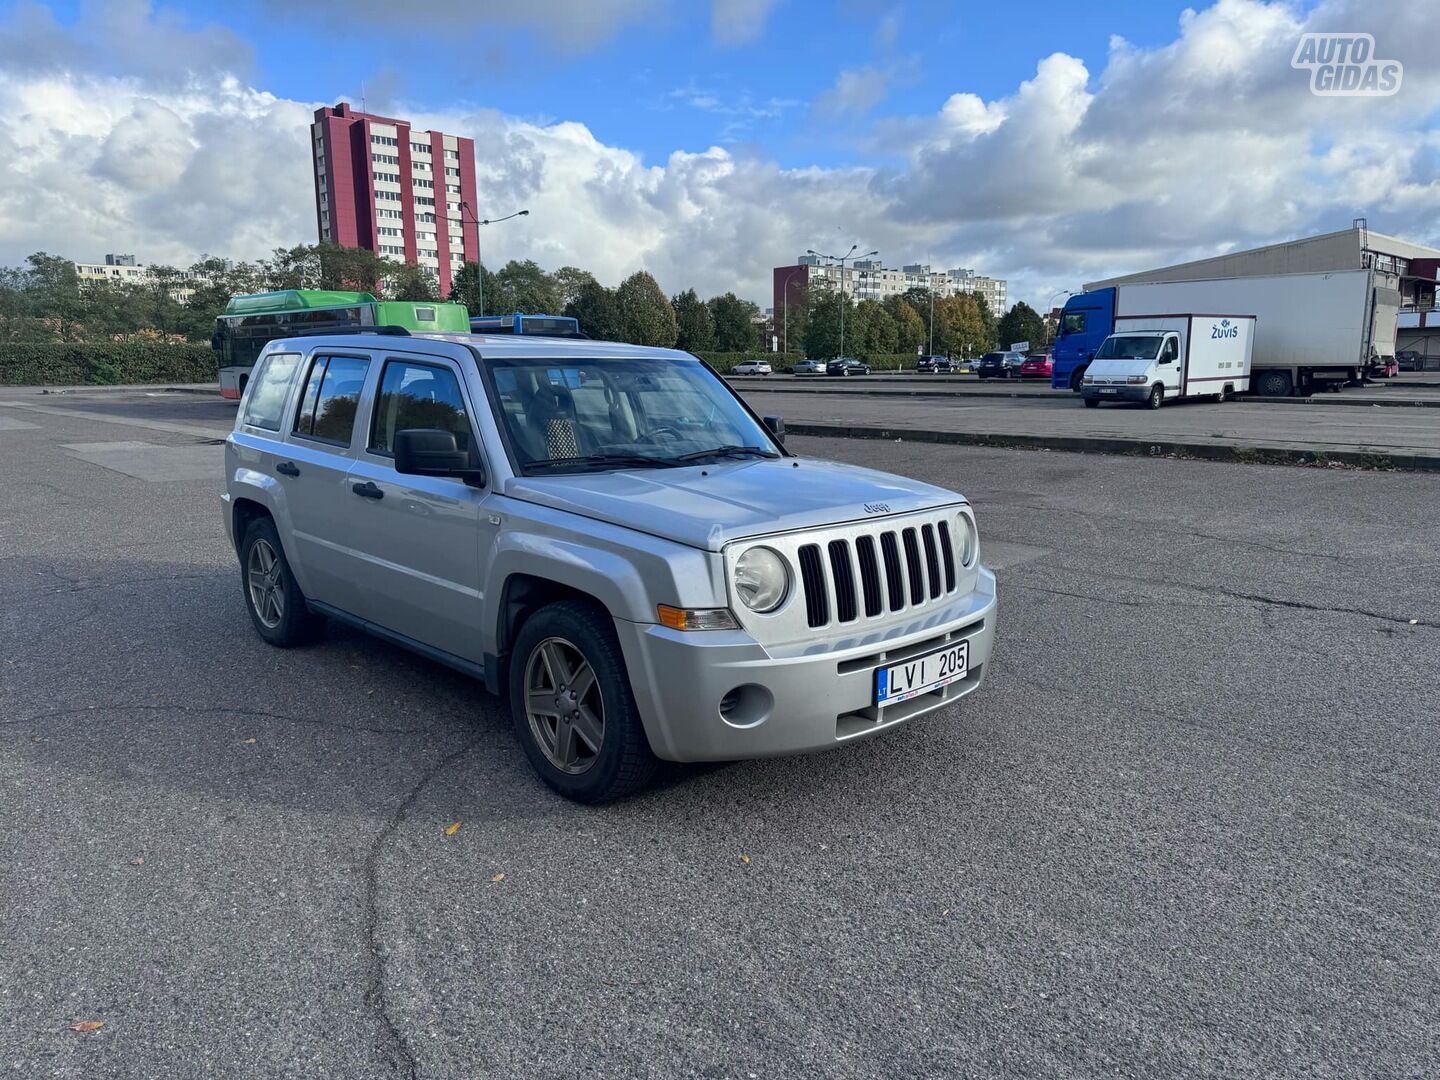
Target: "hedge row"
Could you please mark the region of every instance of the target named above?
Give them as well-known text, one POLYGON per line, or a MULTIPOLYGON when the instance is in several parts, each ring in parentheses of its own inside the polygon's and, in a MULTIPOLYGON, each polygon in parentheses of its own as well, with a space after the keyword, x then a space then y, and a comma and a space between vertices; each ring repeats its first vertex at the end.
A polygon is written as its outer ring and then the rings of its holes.
POLYGON ((214 382, 217 377, 216 354, 206 345, 151 342, 104 342, 100 343, 0 343, 0 385, 55 385, 214 382))
MULTIPOLYGON (((732 370, 735 365, 750 360, 768 360, 775 372, 787 372, 792 365, 804 359, 803 353, 783 354, 781 353, 756 352, 715 353, 708 352, 697 354, 723 374, 732 370)), ((873 355, 862 360, 876 370, 914 369, 917 359, 913 353, 873 355)))

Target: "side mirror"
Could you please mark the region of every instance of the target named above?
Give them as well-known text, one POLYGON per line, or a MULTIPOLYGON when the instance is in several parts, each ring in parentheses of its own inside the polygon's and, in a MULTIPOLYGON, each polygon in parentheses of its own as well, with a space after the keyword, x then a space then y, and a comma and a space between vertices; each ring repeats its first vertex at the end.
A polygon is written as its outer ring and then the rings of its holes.
POLYGON ((486 481, 485 470, 473 466, 469 452, 459 449, 454 432, 440 429, 403 429, 395 433, 394 442, 395 468, 398 473, 405 474, 455 478, 473 486, 483 486, 486 481))
POLYGON ((763 418, 763 424, 776 440, 783 445, 785 441, 786 430, 783 417, 777 416, 767 416, 763 418))

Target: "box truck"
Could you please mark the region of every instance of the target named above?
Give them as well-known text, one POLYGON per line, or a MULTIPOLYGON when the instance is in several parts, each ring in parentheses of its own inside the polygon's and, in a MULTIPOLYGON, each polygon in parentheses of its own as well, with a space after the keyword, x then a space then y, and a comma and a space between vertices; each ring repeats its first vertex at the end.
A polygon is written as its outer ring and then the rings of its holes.
POLYGON ((1282 396, 1342 385, 1363 375, 1371 358, 1393 356, 1400 295, 1371 269, 1345 271, 1125 284, 1070 296, 1063 310, 1052 352, 1052 388, 1081 391, 1084 373, 1103 341, 1116 330, 1116 318, 1127 316, 1152 316, 1180 312, 1242 312, 1256 317, 1251 390, 1259 395, 1282 396))
POLYGON ((1115 319, 1115 331, 1101 343, 1082 378, 1081 391, 1086 407, 1097 407, 1104 401, 1136 401, 1158 409, 1165 401, 1205 396, 1221 403, 1231 394, 1249 390, 1256 325, 1255 316, 1236 314, 1172 313, 1153 316, 1120 316, 1115 319))

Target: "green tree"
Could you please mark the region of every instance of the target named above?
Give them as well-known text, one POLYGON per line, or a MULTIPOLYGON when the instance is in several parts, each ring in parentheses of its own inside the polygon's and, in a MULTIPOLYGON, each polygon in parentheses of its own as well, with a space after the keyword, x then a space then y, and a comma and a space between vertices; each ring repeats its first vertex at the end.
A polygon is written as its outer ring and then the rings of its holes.
POLYGON ((1018 301, 999 321, 996 332, 999 346, 1008 348, 1011 344, 1026 341, 1030 342, 1032 347, 1039 348, 1046 340, 1046 329, 1044 321, 1036 311, 1023 301, 1018 301))
POLYGON ((590 337, 599 340, 624 341, 619 302, 614 292, 592 279, 580 286, 576 296, 565 308, 564 315, 578 319, 581 330, 590 337))
POLYGON ((673 297, 671 303, 676 316, 678 331, 676 347, 691 352, 712 351, 715 346, 715 330, 713 317, 709 308, 698 296, 693 287, 673 297))
POLYGON ((716 350, 723 352, 739 352, 753 350, 758 346, 751 318, 759 312, 758 306, 752 302, 739 299, 731 291, 708 300, 714 328, 716 350))
POLYGON ((576 299, 582 286, 595 283, 595 279, 591 273, 573 266, 564 266, 555 272, 552 276, 560 295, 562 305, 568 305, 576 299))
POLYGON ((826 359, 840 355, 841 347, 840 322, 842 307, 846 308, 847 332, 853 324, 852 314, 853 306, 848 297, 842 297, 834 288, 814 287, 807 291, 804 338, 804 350, 807 357, 818 359, 826 359))
POLYGON ((563 295, 555 279, 530 260, 521 261, 511 260, 495 276, 496 298, 490 306, 494 313, 558 314, 564 306, 563 295))
POLYGON ((384 294, 390 299, 412 301, 436 301, 440 300, 438 280, 433 270, 415 264, 402 263, 394 264, 385 278, 384 294))
POLYGON ((884 300, 884 307, 894 323, 896 334, 896 352, 913 353, 919 348, 928 348, 930 304, 929 297, 925 298, 923 309, 919 310, 905 296, 893 295, 884 300))
POLYGON ((622 329, 622 340, 641 345, 669 348, 675 346, 678 330, 675 311, 652 275, 644 271, 638 271, 623 281, 617 291, 622 329))
POLYGON ((892 354, 898 351, 898 336, 895 320, 881 303, 872 299, 861 300, 855 310, 855 330, 847 332, 847 340, 853 332, 855 344, 853 351, 867 357, 892 354))
POLYGON ((25 291, 28 296, 32 317, 43 319, 52 328, 55 339, 62 341, 81 340, 83 336, 82 320, 86 311, 80 285, 74 263, 70 260, 38 251, 27 258, 28 269, 25 274, 25 291))
POLYGON ((962 357, 974 356, 989 349, 993 343, 993 329, 985 318, 982 300, 973 294, 962 293, 935 299, 934 347, 937 353, 962 357))
POLYGON ((478 263, 468 260, 452 275, 451 288, 448 299, 465 305, 470 314, 478 315, 480 311, 481 289, 481 269, 478 263))

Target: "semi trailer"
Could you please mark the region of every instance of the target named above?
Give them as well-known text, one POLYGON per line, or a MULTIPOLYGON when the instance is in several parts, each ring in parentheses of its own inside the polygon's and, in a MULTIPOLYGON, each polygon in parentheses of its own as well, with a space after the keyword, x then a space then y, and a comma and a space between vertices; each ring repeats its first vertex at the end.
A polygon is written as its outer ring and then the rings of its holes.
POLYGON ((1369 269, 1330 272, 1272 275, 1118 285, 1072 295, 1064 307, 1052 353, 1052 388, 1081 391, 1086 370, 1102 342, 1117 330, 1117 319, 1160 316, 1188 312, 1239 312, 1256 317, 1250 391, 1263 396, 1305 395, 1322 388, 1337 388, 1364 375, 1372 361, 1393 357, 1400 294, 1369 269))

